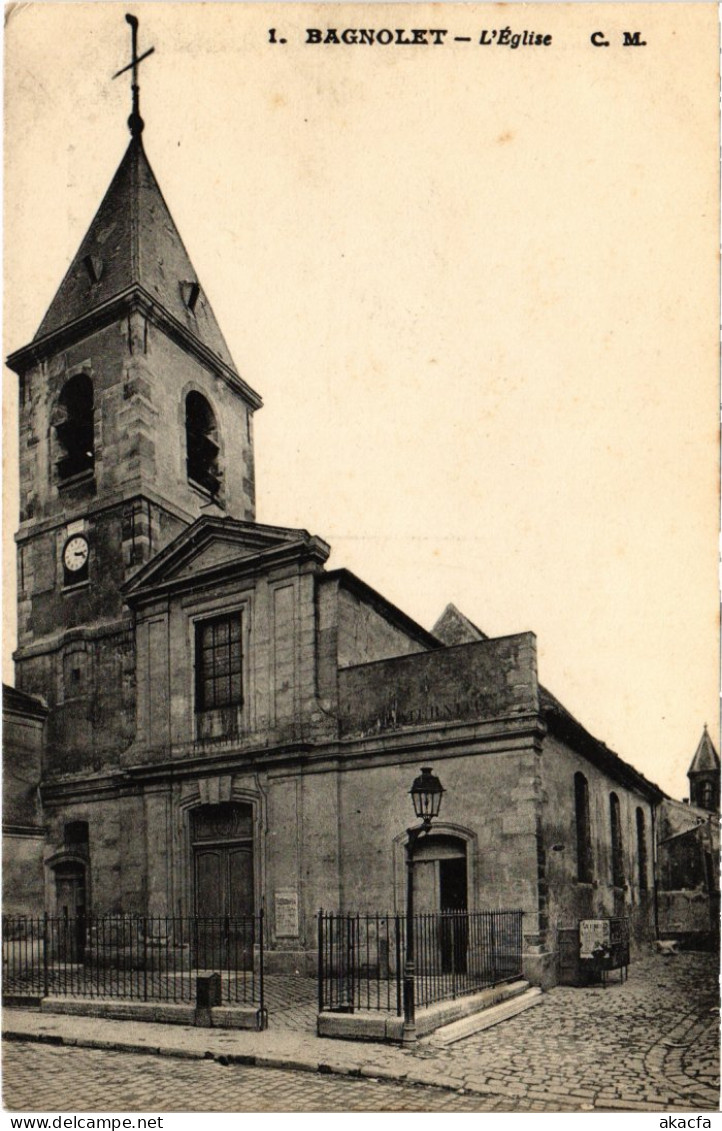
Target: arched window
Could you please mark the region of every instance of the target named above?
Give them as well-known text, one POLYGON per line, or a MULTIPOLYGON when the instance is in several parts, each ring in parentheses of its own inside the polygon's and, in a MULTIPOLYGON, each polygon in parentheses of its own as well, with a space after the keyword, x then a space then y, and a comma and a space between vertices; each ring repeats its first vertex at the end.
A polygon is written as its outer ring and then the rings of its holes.
POLYGON ((648 870, 648 864, 646 834, 646 828, 643 810, 639 806, 636 811, 638 877, 640 890, 647 890, 648 884, 647 872, 648 870))
POLYGON ((610 824, 612 859, 612 880, 613 886, 621 888, 625 885, 620 807, 619 799, 616 793, 610 793, 610 824))
POLYGON ((92 379, 86 374, 78 374, 66 382, 60 393, 56 418, 55 431, 59 452, 57 461, 58 477, 61 482, 84 473, 92 472, 94 465, 94 404, 92 379))
POLYGON ((186 427, 187 473, 188 479, 210 493, 214 497, 218 495, 220 489, 221 477, 218 458, 219 454, 218 431, 214 413, 207 399, 196 391, 191 391, 186 398, 186 427))
POLYGON ((580 883, 592 883, 592 860, 591 837, 588 784, 584 775, 578 771, 574 778, 577 852, 577 877, 580 883))

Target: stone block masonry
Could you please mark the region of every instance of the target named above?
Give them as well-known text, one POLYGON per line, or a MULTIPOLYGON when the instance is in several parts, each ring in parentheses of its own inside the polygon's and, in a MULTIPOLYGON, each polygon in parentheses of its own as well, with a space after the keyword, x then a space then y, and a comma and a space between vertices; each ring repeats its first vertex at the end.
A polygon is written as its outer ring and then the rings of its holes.
POLYGON ((339 671, 339 724, 341 737, 381 734, 413 726, 425 726, 460 721, 529 715, 538 712, 535 637, 530 632, 352 667, 339 671))

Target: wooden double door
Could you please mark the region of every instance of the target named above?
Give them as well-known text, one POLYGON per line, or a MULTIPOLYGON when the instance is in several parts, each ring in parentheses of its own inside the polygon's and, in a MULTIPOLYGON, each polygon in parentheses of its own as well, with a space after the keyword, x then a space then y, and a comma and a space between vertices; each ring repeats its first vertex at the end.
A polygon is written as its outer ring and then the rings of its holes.
POLYGON ((196 956, 198 966, 205 969, 247 969, 252 965, 255 936, 254 865, 251 807, 242 804, 224 803, 214 806, 203 806, 194 811, 192 822, 196 956))

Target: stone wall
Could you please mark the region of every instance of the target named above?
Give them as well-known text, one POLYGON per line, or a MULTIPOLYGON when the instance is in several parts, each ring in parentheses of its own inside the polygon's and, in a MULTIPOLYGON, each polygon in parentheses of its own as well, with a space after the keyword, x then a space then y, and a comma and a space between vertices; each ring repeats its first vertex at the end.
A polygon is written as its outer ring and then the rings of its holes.
POLYGON ((176 601, 148 605, 138 612, 136 633, 138 660, 137 742, 124 758, 126 764, 174 756, 180 758, 197 755, 199 745, 217 749, 224 741, 232 747, 266 746, 307 737, 327 724, 318 706, 316 692, 316 633, 313 568, 300 563, 256 576, 236 578, 210 588, 204 586, 176 601), (244 661, 244 701, 233 721, 218 720, 217 733, 201 733, 195 710, 194 667, 194 626, 197 620, 236 611, 242 618, 244 661))
POLYGON ((4 914, 41 915, 44 905, 43 876, 43 817, 39 789, 42 773, 43 751, 43 734, 45 711, 42 705, 27 699, 12 688, 3 686, 3 810, 3 864, 2 873, 4 914))
POLYGON ((348 668, 339 672, 339 723, 341 736, 389 733, 406 727, 448 723, 453 720, 488 719, 531 714, 538 710, 535 639, 531 632, 348 668))
POLYGON ((620 784, 552 735, 544 739, 541 769, 545 863, 545 876, 548 889, 550 937, 553 943, 555 928, 574 927, 579 919, 613 916, 629 917, 632 939, 638 942, 651 940, 654 936, 653 884, 654 828, 650 803, 641 795, 620 784), (583 883, 578 881, 575 794, 574 775, 582 772, 588 783, 592 851, 592 883, 583 883), (612 880, 610 810, 610 795, 613 791, 619 797, 623 848, 624 888, 614 887, 612 880), (647 853, 646 890, 640 886, 637 841, 636 808, 643 811, 647 853))
POLYGON ((186 480, 185 395, 194 388, 210 402, 218 423, 221 465, 224 471, 222 499, 226 511, 239 519, 254 519, 252 413, 239 394, 137 312, 74 343, 50 359, 37 364, 21 378, 20 441, 21 523, 62 520, 88 511, 96 498, 106 502, 149 490, 166 503, 169 510, 189 520, 198 515, 205 500, 186 480), (59 483, 56 465, 59 454, 55 437, 55 410, 62 387, 71 376, 81 372, 91 377, 94 391, 94 482, 86 481, 76 487, 59 483))
POLYGON ((2 816, 4 825, 39 826, 42 822, 42 812, 39 793, 42 771, 44 711, 31 713, 20 709, 9 709, 8 700, 17 696, 13 688, 3 688, 3 773, 2 777, 3 795, 3 805, 2 816))
POLYGON ((3 910, 4 915, 41 916, 44 910, 43 833, 39 831, 34 833, 28 832, 22 834, 3 831, 2 844, 3 861, 2 874, 2 888, 3 910))
POLYGON ((18 686, 29 693, 43 694, 51 707, 48 725, 49 774, 115 765, 133 738, 135 713, 135 642, 120 591, 123 583, 209 505, 209 498, 189 484, 186 469, 185 396, 192 388, 202 393, 212 405, 218 423, 223 503, 237 518, 254 518, 253 448, 251 410, 235 390, 136 313, 71 345, 21 376, 20 443, 21 522, 18 537, 18 686), (56 465, 61 454, 56 437, 58 397, 67 379, 81 372, 91 378, 94 391, 94 464, 92 473, 67 483, 60 482, 56 465), (88 582, 68 586, 62 563, 63 546, 71 535, 83 534, 89 543, 88 582))
MULTIPOLYGON (((319 908, 361 912, 403 912, 405 893, 404 846, 407 828, 415 822, 408 792, 419 767, 419 757, 387 752, 380 763, 370 756, 360 765, 339 767, 332 758, 315 766, 253 770, 224 777, 211 773, 207 778, 157 782, 112 795, 106 787, 87 800, 53 803, 48 812, 49 829, 45 856, 48 865, 49 909, 54 911, 52 865, 63 857, 64 829, 69 820, 88 823, 89 907, 95 913, 193 914, 193 888, 189 824, 192 808, 209 800, 240 799, 254 807, 255 910, 265 901, 269 947, 281 951, 314 956, 316 943, 316 914, 319 908), (298 934, 279 933, 277 899, 296 901, 298 908, 298 934)), ((469 909, 523 909, 535 929, 538 911, 537 852, 534 795, 536 753, 530 736, 521 737, 487 748, 482 741, 464 756, 451 756, 442 746, 425 752, 445 786, 443 807, 426 847, 437 837, 452 838, 465 846, 469 909)))
POLYGON ((384 615, 383 611, 358 595, 341 585, 338 590, 338 653, 337 660, 339 668, 425 651, 424 646, 392 622, 389 615, 384 615))
MULTIPOLYGON (((527 786, 533 777, 535 755, 528 745, 502 752, 486 752, 482 746, 465 756, 447 757, 441 743, 437 749, 425 749, 423 758, 440 778, 445 790, 441 812, 431 834, 457 837, 466 844, 468 895, 470 909, 521 908, 535 916, 538 911, 534 812, 527 786)), ((419 758, 378 766, 368 764, 338 776, 338 813, 340 829, 340 908, 370 913, 378 909, 403 912, 405 891, 404 848, 407 828, 416 823, 408 791, 419 769, 419 758)))
POLYGON ((687 940, 708 936, 719 930, 719 920, 715 913, 719 906, 712 903, 706 891, 698 890, 660 891, 658 896, 659 930, 660 938, 676 938, 687 940))

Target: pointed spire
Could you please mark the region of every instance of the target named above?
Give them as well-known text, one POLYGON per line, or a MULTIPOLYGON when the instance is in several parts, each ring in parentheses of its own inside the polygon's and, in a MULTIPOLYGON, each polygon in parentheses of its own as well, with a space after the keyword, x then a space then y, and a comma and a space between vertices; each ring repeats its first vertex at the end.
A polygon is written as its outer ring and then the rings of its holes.
POLYGON ((87 332, 87 328, 116 320, 120 308, 134 302, 151 311, 165 330, 217 370, 256 409, 262 405, 261 397, 241 378, 151 168, 143 146, 137 75, 138 64, 154 52, 152 47, 139 56, 137 52, 137 18, 125 16, 132 29, 132 60, 113 77, 132 69, 132 111, 128 122, 132 138, 123 158, 75 256, 31 344, 12 353, 7 363, 18 372, 65 341, 87 332))
POLYGON ((141 140, 137 137, 132 139, 100 206, 35 336, 37 341, 104 305, 131 287, 139 287, 232 370, 236 370, 218 323, 204 293, 150 165, 141 140))
POLYGON ((719 771, 720 767, 720 760, 712 741, 708 732, 707 724, 705 724, 703 733, 688 772, 688 776, 711 771, 719 771))
POLYGON ((61 330, 135 287, 140 288, 235 373, 235 367, 215 317, 207 301, 145 153, 141 136, 143 124, 139 109, 138 64, 154 52, 153 47, 138 56, 138 19, 127 13, 126 18, 132 33, 132 61, 119 70, 113 78, 132 70, 132 111, 128 120, 131 141, 94 218, 34 338, 35 342, 61 330))

